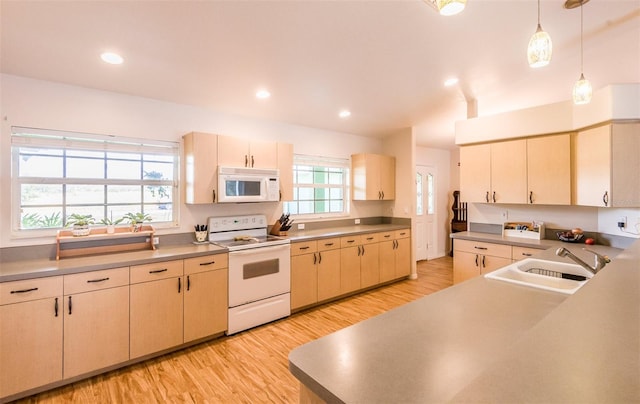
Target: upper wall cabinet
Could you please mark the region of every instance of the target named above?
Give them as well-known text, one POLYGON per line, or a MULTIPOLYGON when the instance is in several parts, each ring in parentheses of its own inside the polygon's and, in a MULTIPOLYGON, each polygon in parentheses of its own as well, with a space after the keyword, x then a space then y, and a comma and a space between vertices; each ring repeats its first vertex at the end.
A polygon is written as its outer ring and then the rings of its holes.
POLYGON ((528 203, 532 204, 555 205, 571 205, 571 141, 570 134, 561 134, 527 139, 527 169, 528 203))
POLYGON ((277 145, 275 142, 249 141, 245 139, 227 136, 218 135, 218 165, 222 166, 235 167, 268 168, 276 168, 278 163, 277 160, 277 145))
POLYGON ((184 160, 185 168, 183 185, 186 204, 195 204, 212 203, 216 202, 218 153, 217 142, 217 136, 211 134, 195 132, 191 132, 183 137, 184 143, 184 160))
POLYGON ((285 143, 277 143, 277 166, 279 170, 280 196, 280 201, 289 201, 293 200, 293 145, 285 143))
POLYGON ((575 169, 575 204, 587 206, 614 207, 640 207, 640 182, 637 177, 640 172, 640 123, 615 123, 581 131, 575 137, 574 147, 575 169))
POLYGON ((569 134, 564 134, 460 147, 460 177, 461 199, 466 202, 527 204, 571 204, 571 155, 569 134))
POLYGON ((460 153, 460 177, 461 199, 467 202, 502 203, 527 203, 527 187, 526 183, 527 171, 527 155, 526 141, 522 139, 511 141, 461 147, 460 153))
POLYGON ((351 155, 352 172, 352 200, 391 200, 395 199, 395 157, 375 154, 362 153, 351 155))

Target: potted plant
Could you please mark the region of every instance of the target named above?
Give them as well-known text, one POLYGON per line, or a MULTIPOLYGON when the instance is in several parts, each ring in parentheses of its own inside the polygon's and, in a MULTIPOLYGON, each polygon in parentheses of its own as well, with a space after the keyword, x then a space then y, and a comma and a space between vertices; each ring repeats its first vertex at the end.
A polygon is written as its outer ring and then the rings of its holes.
POLYGON ((102 224, 106 225, 106 230, 108 234, 112 234, 115 233, 115 225, 120 224, 125 219, 122 217, 115 220, 112 219, 114 218, 104 218, 99 222, 102 224))
POLYGON ((91 214, 85 215, 75 213, 71 214, 67 217, 67 226, 73 226, 72 231, 72 236, 85 236, 90 234, 90 230, 89 226, 95 223, 95 219, 93 218, 91 214))
POLYGON ((147 221, 151 221, 152 219, 150 215, 139 212, 135 213, 127 213, 122 217, 127 220, 131 225, 131 232, 139 232, 142 228, 143 222, 147 221))

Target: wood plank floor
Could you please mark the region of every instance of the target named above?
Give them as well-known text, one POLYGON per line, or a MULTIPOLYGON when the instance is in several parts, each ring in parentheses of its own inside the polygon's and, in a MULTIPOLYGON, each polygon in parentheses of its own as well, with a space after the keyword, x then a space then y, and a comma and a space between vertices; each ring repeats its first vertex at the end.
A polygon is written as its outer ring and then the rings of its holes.
POLYGON ((418 262, 418 279, 399 282, 301 312, 284 319, 228 337, 224 337, 183 350, 20 400, 21 403, 159 403, 169 402, 192 403, 297 403, 299 391, 298 381, 288 371, 288 355, 290 351, 300 345, 452 285, 452 258, 448 256, 429 261, 418 262))

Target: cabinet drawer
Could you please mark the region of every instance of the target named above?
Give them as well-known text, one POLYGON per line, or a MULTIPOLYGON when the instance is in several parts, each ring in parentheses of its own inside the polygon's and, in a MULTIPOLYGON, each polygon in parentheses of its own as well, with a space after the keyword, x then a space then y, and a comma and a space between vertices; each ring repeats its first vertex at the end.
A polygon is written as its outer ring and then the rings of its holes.
POLYGON ((387 231, 389 232, 384 232, 378 233, 378 237, 380 242, 385 241, 395 240, 396 236, 395 235, 395 231, 387 231))
POLYGON ((529 247, 512 246, 512 257, 510 257, 514 260, 519 260, 523 259, 528 258, 543 251, 542 249, 531 248, 529 247))
POLYGON ((50 277, 2 283, 0 283, 0 305, 10 304, 47 298, 62 296, 63 292, 63 276, 56 276, 50 277))
POLYGON ((360 245, 362 242, 362 236, 358 235, 353 235, 355 236, 351 236, 341 237, 340 240, 341 244, 341 248, 349 247, 354 246, 360 245))
POLYGON ((511 246, 507 245, 484 242, 465 240, 455 240, 454 245, 454 250, 472 253, 506 258, 511 259, 511 246))
POLYGON ((406 238, 410 237, 411 233, 410 229, 401 229, 403 230, 399 230, 395 231, 395 238, 397 239, 406 238))
POLYGON ((297 242, 291 244, 291 256, 312 253, 317 251, 317 242, 315 241, 297 242))
POLYGON ((137 283, 182 276, 183 274, 183 260, 175 260, 173 261, 167 261, 149 264, 139 265, 130 267, 130 282, 133 284, 137 283))
POLYGON ((318 251, 326 251, 335 249, 339 249, 341 246, 340 237, 335 237, 337 238, 332 238, 320 240, 319 239, 317 243, 318 247, 318 251))
POLYGON ((129 267, 124 267, 112 269, 87 272, 64 276, 64 295, 81 293, 91 291, 105 289, 120 286, 124 286, 129 284, 129 267))
POLYGON ((378 233, 373 233, 369 234, 365 234, 361 236, 361 240, 362 244, 366 244, 377 243, 380 241, 380 234, 378 233))
POLYGON ((228 267, 228 254, 224 253, 225 254, 218 254, 186 259, 184 261, 184 274, 187 275, 203 272, 220 269, 228 267))

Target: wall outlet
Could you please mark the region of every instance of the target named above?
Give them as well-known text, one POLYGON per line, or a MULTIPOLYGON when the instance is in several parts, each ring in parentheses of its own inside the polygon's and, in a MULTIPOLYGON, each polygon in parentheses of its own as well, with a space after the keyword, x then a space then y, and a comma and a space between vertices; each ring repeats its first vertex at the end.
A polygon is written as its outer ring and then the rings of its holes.
MULTIPOLYGON (((154 237, 153 240, 153 244, 155 245, 159 245, 159 237, 154 237)), ((148 243, 150 240, 151 239, 147 237, 144 241, 148 243)))
POLYGON ((501 218, 506 221, 507 219, 508 221, 508 212, 509 211, 505 210, 501 212, 501 218))
POLYGON ((360 219, 355 219, 355 223, 356 225, 360 224, 360 219))
POLYGON ((627 227, 627 217, 625 216, 621 216, 618 220, 617 224, 618 228, 623 229, 627 227))
POLYGON ((301 223, 297 225, 297 229, 300 230, 304 230, 305 228, 305 224, 303 223, 301 223))

